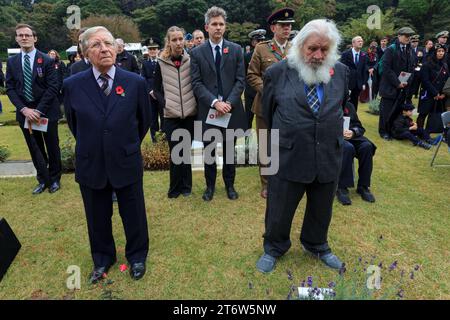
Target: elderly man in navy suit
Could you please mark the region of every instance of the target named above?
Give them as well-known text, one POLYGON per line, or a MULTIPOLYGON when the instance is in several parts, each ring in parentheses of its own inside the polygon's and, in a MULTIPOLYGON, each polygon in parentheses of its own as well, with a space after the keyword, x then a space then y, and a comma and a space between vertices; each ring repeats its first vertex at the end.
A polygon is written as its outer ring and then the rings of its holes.
POLYGON ((61 117, 58 96, 61 85, 54 67, 54 61, 50 57, 36 49, 37 35, 35 30, 27 24, 18 24, 16 28, 16 40, 21 49, 20 53, 8 59, 7 63, 6 82, 7 95, 12 103, 16 108, 16 119, 20 125, 32 158, 33 163, 37 170, 37 179, 39 183, 33 190, 33 194, 40 194, 49 187, 49 192, 53 193, 60 189, 60 181, 62 168, 58 132, 58 121, 61 117), (32 122, 37 122, 41 117, 48 118, 48 126, 46 132, 33 131, 33 136, 44 158, 48 164, 49 181, 46 177, 38 163, 38 158, 33 148, 29 130, 24 128, 25 121, 32 122))
MULTIPOLYGON (((245 73, 244 56, 240 46, 223 38, 226 28, 226 12, 221 8, 213 6, 205 13, 205 28, 209 35, 209 40, 191 50, 191 73, 193 90, 198 102, 198 118, 202 123, 204 130, 216 129, 221 131, 223 138, 223 154, 224 164, 222 173, 228 198, 235 201, 239 196, 234 187, 236 170, 234 164, 227 161, 227 153, 234 153, 234 150, 227 150, 230 146, 226 141, 225 128, 206 123, 209 111, 213 108, 219 115, 231 114, 227 129, 235 130, 239 129, 247 130, 247 117, 241 99, 245 84, 245 73)), ((203 201, 211 201, 214 195, 217 170, 216 163, 209 164, 205 161, 205 177, 207 187, 203 195, 203 201)), ((219 141, 204 139, 203 143, 207 148, 211 143, 215 144, 219 141)), ((213 151, 212 157, 216 156, 213 151)))
POLYGON ((145 264, 149 246, 148 230, 143 190, 143 166, 140 146, 148 130, 150 121, 148 100, 145 80, 138 75, 114 66, 116 55, 116 43, 111 33, 105 27, 94 27, 85 31, 80 39, 83 52, 94 67, 66 79, 63 86, 64 102, 68 124, 76 140, 76 166, 75 179, 79 183, 86 213, 91 251, 94 263, 94 269, 90 276, 90 283, 97 283, 116 261, 116 253, 112 230, 112 206, 111 192, 115 190, 127 241, 125 253, 130 266, 131 278, 138 280, 144 276, 146 269, 145 264))
POLYGON ((369 74, 368 59, 367 54, 361 50, 364 44, 362 36, 355 36, 352 41, 352 48, 344 52, 341 57, 340 62, 348 66, 350 71, 349 86, 349 90, 351 90, 350 100, 357 112, 360 93, 364 90, 367 83, 369 74))
POLYGON ((349 68, 338 62, 337 50, 341 37, 334 23, 328 20, 321 19, 308 22, 294 39, 286 60, 275 64, 268 69, 265 75, 262 102, 263 115, 270 131, 279 133, 279 172, 269 177, 264 240, 264 253, 257 263, 257 270, 266 273, 274 269, 277 259, 286 253, 291 246, 290 231, 293 219, 298 205, 305 193, 307 197, 306 207, 300 239, 303 248, 330 268, 341 269, 343 264, 337 256, 333 254, 328 243, 328 229, 331 221, 333 200, 337 187, 342 159, 343 131, 343 115, 342 106, 348 94, 349 68))

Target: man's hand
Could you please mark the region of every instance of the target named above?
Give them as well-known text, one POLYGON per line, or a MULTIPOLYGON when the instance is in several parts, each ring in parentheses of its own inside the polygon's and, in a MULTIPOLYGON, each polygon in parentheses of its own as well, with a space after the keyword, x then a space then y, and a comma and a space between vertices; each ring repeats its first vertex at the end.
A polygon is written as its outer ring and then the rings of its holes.
POLYGON ((362 87, 362 91, 365 91, 366 89, 366 85, 363 85, 362 87))
POLYGON ((220 115, 222 115, 231 111, 231 105, 224 102, 218 101, 214 104, 214 108, 218 111, 220 115))
POLYGON ((344 138, 345 140, 349 140, 353 138, 354 134, 355 133, 351 130, 344 130, 344 138))
POLYGON ((368 71, 370 76, 373 76, 374 68, 370 68, 368 71))
POLYGON ((418 130, 416 129, 418 128, 416 123, 414 123, 409 129, 410 131, 414 130, 418 130))
POLYGON ((406 87, 408 84, 409 83, 403 82, 401 83, 400 84, 398 88, 402 89, 406 87))
POLYGON ((21 111, 24 116, 26 117, 27 121, 36 122, 36 123, 39 122, 40 117, 40 113, 33 109, 27 108, 29 107, 24 107, 21 111))

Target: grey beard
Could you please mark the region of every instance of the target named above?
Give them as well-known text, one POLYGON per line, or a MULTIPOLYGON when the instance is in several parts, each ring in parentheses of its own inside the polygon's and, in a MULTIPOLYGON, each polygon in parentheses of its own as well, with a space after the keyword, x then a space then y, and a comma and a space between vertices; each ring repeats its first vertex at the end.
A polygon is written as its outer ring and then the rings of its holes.
POLYGON ((301 58, 298 54, 288 55, 288 63, 291 68, 295 69, 298 73, 299 78, 304 81, 306 85, 321 84, 319 83, 327 84, 331 80, 330 69, 334 67, 337 61, 337 57, 331 54, 327 58, 320 66, 314 67, 310 64, 307 64, 302 57, 301 58))

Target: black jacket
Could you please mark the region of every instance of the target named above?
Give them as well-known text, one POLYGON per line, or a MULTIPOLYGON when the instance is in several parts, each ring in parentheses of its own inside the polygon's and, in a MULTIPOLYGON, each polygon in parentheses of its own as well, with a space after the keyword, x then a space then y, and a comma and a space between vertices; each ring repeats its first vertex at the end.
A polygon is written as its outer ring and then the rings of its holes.
MULTIPOLYGON (((439 94, 442 93, 442 90, 449 76, 449 69, 446 62, 438 62, 437 64, 433 61, 429 61, 423 65, 421 70, 422 88, 427 91, 425 100, 432 99, 439 94)), ((421 94, 424 95, 424 92, 421 94)))
POLYGON ((376 146, 374 143, 364 136, 365 132, 366 131, 358 117, 357 113, 352 103, 351 102, 347 102, 344 107, 343 110, 344 117, 350 117, 350 123, 349 130, 353 131, 354 135, 353 135, 352 139, 349 140, 349 142, 356 141, 367 141, 371 143, 373 147, 373 152, 375 155, 376 146))
POLYGON ((70 73, 71 76, 91 68, 91 64, 90 63, 86 63, 84 59, 81 60, 76 62, 71 66, 70 73))
POLYGON ((155 71, 158 64, 157 60, 156 58, 154 63, 151 59, 148 60, 144 60, 142 64, 141 76, 145 78, 146 80, 148 93, 149 92, 154 88, 155 71))
POLYGON ((392 132, 392 136, 395 138, 399 138, 403 133, 411 131, 409 129, 413 124, 413 120, 409 117, 402 114, 401 114, 397 116, 398 117, 394 120, 393 125, 391 130, 392 132))
POLYGON ((408 85, 406 88, 406 99, 410 101, 412 94, 410 91, 411 85, 413 81, 414 65, 415 60, 412 58, 410 45, 406 45, 406 53, 402 54, 399 41, 397 39, 395 43, 395 48, 389 47, 386 50, 383 57, 382 66, 383 71, 380 86, 379 93, 382 98, 392 99, 396 99, 401 90, 397 87, 401 84, 398 78, 401 72, 407 72, 412 74, 408 81, 408 85))
POLYGON ((355 65, 353 55, 352 48, 343 53, 339 61, 349 67, 350 72, 349 83, 349 90, 353 90, 356 89, 361 90, 363 85, 366 85, 368 80, 368 57, 366 52, 360 51, 359 54, 359 61, 358 65, 355 65))
POLYGON ((139 74, 140 74, 140 72, 136 58, 132 55, 126 51, 124 50, 121 54, 117 54, 116 61, 116 66, 117 66, 125 70, 139 74))

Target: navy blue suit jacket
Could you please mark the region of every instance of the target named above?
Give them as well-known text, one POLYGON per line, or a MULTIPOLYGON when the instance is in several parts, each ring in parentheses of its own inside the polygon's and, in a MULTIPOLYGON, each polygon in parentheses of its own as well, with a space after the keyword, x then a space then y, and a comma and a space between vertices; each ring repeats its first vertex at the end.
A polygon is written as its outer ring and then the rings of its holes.
POLYGON ((141 76, 145 78, 146 79, 148 92, 152 91, 153 90, 154 84, 154 73, 158 63, 156 60, 153 64, 150 59, 149 61, 145 60, 142 65, 141 76))
POLYGON ((352 49, 350 49, 344 52, 343 51, 340 61, 342 63, 349 67, 350 72, 349 83, 349 89, 351 90, 356 89, 361 90, 363 85, 367 84, 368 78, 368 57, 366 53, 361 51, 360 52, 358 65, 355 65, 353 57, 352 49))
POLYGON ((22 54, 20 53, 9 58, 7 62, 6 79, 6 84, 7 94, 11 102, 16 108, 16 120, 23 126, 25 118, 20 111, 25 107, 36 109, 41 112, 51 121, 56 121, 61 118, 61 114, 58 97, 61 87, 58 75, 54 67, 54 60, 44 53, 37 51, 35 57, 33 68, 32 83, 33 96, 35 100, 34 103, 27 102, 24 95, 24 79, 22 67, 22 54))
POLYGON ((75 178, 79 184, 94 189, 103 189, 109 181, 114 188, 121 188, 133 184, 143 177, 143 166, 140 146, 149 128, 150 122, 150 109, 145 80, 138 75, 116 67, 116 73, 111 93, 107 98, 100 89, 91 68, 66 79, 63 86, 64 104, 68 125, 76 140, 76 165, 75 178), (116 90, 121 87, 125 90, 121 96, 116 90))

